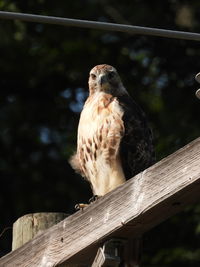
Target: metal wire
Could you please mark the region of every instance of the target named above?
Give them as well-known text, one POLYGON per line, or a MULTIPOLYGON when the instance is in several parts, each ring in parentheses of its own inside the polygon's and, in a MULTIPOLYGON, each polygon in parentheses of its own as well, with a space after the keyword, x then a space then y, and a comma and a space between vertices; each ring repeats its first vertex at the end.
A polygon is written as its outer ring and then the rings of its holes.
POLYGON ((58 17, 46 16, 29 14, 21 13, 10 12, 0 11, 0 19, 8 19, 15 20, 15 19, 32 22, 41 23, 53 24, 57 25, 77 27, 94 29, 112 31, 124 32, 134 34, 149 35, 163 37, 180 39, 200 41, 200 34, 198 33, 178 31, 169 30, 154 28, 135 26, 122 24, 118 24, 102 22, 83 20, 58 17))

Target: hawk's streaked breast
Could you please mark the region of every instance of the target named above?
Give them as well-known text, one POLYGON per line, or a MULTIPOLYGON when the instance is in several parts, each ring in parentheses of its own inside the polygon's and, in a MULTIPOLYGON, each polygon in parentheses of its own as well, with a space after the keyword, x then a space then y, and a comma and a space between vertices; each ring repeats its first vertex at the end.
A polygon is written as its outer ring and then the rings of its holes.
POLYGON ((85 177, 90 181, 95 195, 103 195, 125 181, 125 179, 121 165, 119 153, 119 148, 121 139, 124 134, 124 127, 122 119, 123 111, 116 98, 111 95, 102 92, 98 92, 90 96, 85 105, 81 114, 78 131, 78 140, 77 155, 80 161, 80 165, 85 177))
POLYGON ((72 167, 90 182, 94 195, 103 195, 110 191, 141 171, 152 165, 154 161, 154 150, 152 142, 152 135, 147 123, 146 116, 139 106, 132 100, 122 83, 116 69, 109 65, 104 64, 95 66, 90 72, 89 79, 89 89, 90 93, 82 112, 80 118, 78 130, 77 151, 71 160, 72 167))

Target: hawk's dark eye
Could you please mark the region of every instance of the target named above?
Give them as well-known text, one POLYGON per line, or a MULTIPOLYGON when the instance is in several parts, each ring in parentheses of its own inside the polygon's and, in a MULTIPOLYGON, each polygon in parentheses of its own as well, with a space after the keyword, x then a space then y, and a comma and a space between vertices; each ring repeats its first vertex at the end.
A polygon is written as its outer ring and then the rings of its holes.
POLYGON ((94 74, 92 74, 90 75, 93 80, 97 79, 96 78, 96 75, 94 74))
POLYGON ((108 73, 108 78, 111 79, 115 76, 115 72, 113 71, 112 71, 108 73))

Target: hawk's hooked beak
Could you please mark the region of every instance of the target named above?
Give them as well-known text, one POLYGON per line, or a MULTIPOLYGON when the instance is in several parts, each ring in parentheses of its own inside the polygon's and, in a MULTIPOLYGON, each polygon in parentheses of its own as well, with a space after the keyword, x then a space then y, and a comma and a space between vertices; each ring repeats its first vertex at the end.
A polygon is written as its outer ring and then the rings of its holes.
POLYGON ((100 86, 102 86, 104 84, 108 83, 108 78, 106 74, 102 74, 101 76, 100 74, 99 81, 100 86))

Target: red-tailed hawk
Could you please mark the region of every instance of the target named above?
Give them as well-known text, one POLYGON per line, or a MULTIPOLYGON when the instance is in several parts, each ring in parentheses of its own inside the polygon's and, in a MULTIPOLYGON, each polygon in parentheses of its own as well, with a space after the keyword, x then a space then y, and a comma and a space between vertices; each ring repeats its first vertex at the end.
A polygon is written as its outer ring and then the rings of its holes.
POLYGON ((89 96, 85 103, 81 114, 78 128, 77 151, 75 155, 71 158, 70 162, 73 168, 90 182, 92 190, 94 195, 100 196, 104 195, 141 171, 153 164, 154 160, 154 151, 152 143, 152 135, 147 123, 144 112, 140 108, 129 95, 122 83, 120 77, 115 68, 106 64, 96 66, 90 71, 89 80, 89 96))

